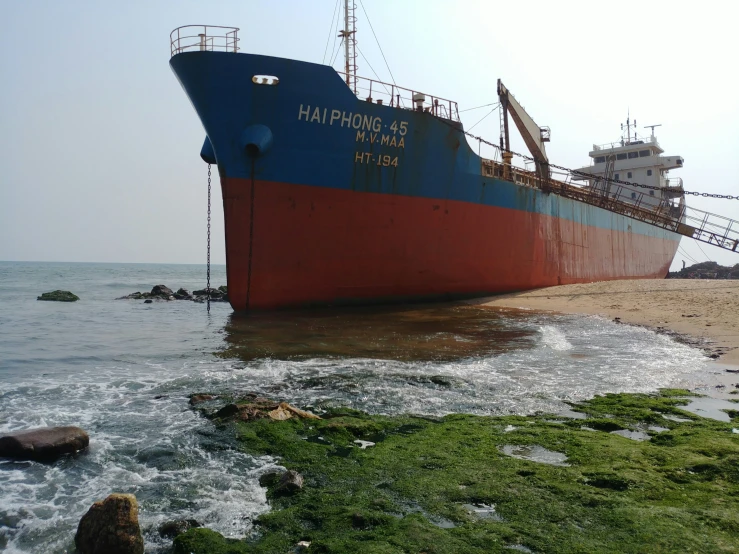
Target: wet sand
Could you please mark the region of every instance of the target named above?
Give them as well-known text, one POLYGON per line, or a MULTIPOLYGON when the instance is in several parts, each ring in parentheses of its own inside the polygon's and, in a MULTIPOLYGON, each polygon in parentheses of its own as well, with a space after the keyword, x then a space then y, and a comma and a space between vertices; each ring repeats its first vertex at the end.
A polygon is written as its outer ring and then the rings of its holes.
POLYGON ((627 280, 558 286, 524 292, 501 295, 471 301, 475 304, 495 307, 599 315, 619 320, 624 323, 648 326, 662 332, 671 332, 687 337, 690 344, 707 349, 712 357, 718 355, 724 364, 739 365, 739 280, 692 280, 670 279, 666 280, 627 280))

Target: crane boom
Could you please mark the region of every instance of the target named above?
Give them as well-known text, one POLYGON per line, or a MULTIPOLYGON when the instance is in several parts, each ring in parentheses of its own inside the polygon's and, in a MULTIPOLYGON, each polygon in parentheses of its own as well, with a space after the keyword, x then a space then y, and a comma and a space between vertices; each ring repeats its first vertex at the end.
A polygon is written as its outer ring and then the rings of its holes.
POLYGON ((504 150, 510 153, 510 146, 508 132, 507 118, 509 111, 526 145, 535 161, 537 173, 541 179, 548 180, 551 175, 544 143, 550 141, 550 131, 548 127, 540 127, 525 110, 505 86, 498 78, 498 93, 501 104, 505 126, 505 139, 504 150))

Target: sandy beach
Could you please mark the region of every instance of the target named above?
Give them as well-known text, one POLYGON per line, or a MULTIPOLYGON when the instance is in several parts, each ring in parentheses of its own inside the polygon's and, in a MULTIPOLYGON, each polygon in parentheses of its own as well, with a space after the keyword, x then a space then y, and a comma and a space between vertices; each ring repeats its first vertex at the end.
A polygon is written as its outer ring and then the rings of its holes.
POLYGON ((486 306, 598 315, 619 320, 624 323, 648 326, 660 330, 667 330, 698 339, 695 346, 701 346, 720 356, 721 361, 727 364, 739 365, 739 280, 692 280, 670 279, 666 280, 626 280, 557 286, 525 292, 508 294, 472 301, 486 306))

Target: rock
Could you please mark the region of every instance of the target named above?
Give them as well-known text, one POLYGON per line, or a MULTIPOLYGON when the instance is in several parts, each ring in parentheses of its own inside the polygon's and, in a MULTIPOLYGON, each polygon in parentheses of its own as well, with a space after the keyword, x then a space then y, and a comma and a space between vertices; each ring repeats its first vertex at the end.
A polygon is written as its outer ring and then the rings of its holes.
POLYGON ((239 407, 235 404, 228 404, 216 412, 213 416, 215 418, 219 418, 219 419, 232 417, 240 412, 239 407))
POLYGON ((105 500, 96 502, 81 519, 75 537, 75 544, 80 554, 144 554, 144 543, 138 521, 138 506, 135 496, 130 494, 111 494, 105 500))
POLYGON ((225 285, 221 286, 219 286, 218 289, 220 291, 225 295, 227 294, 227 286, 225 285))
POLYGON ((303 410, 294 407, 285 402, 279 403, 264 398, 258 397, 248 402, 242 402, 238 404, 228 404, 216 412, 212 417, 222 419, 235 417, 233 418, 243 421, 250 421, 268 417, 274 420, 282 421, 295 417, 306 419, 321 419, 319 416, 303 410))
POLYGON ((65 454, 74 453, 87 447, 89 443, 89 435, 79 427, 71 426, 64 427, 49 427, 29 430, 0 437, 0 457, 7 457, 16 459, 35 460, 42 460, 46 461, 55 459, 65 454))
POLYGON ((282 474, 282 475, 277 486, 274 491, 275 495, 292 495, 300 491, 303 486, 303 477, 297 472, 293 470, 289 470, 282 474))
POLYGON ((158 296, 167 299, 174 294, 173 291, 164 285, 157 285, 152 288, 151 292, 151 296, 158 296))
POLYGON ((267 488, 273 486, 278 483, 280 478, 282 474, 280 471, 273 470, 265 473, 259 477, 259 482, 260 486, 267 488))
POLYGON ((352 516, 352 526, 357 529, 365 529, 369 527, 367 519, 360 513, 354 513, 352 516))
POLYGON ((293 414, 303 419, 321 419, 320 416, 304 410, 299 409, 284 402, 280 404, 280 407, 291 412, 293 414))
POLYGON ((179 535, 184 533, 191 528, 200 527, 200 525, 195 519, 188 519, 186 520, 177 520, 165 522, 158 527, 158 532, 161 537, 166 538, 170 538, 172 539, 179 535))
POLYGON ((452 387, 452 383, 447 377, 437 375, 435 376, 430 377, 430 381, 435 384, 439 386, 448 387, 452 387))
POLYGON ((192 295, 199 296, 203 296, 207 297, 210 290, 211 299, 219 299, 223 296, 223 292, 218 289, 209 288, 211 289, 202 289, 194 291, 192 295))
POLYGON ((48 301, 73 302, 79 300, 79 297, 69 291, 55 290, 55 291, 44 293, 41 296, 37 297, 37 300, 48 301))
POLYGON ((281 404, 267 414, 270 418, 274 420, 281 421, 289 419, 293 417, 292 413, 290 411, 283 408, 281 404))
POLYGON ((190 397, 189 404, 192 406, 217 398, 216 396, 208 394, 195 394, 190 397))
POLYGON ((143 302, 146 304, 150 304, 153 303, 153 300, 151 299, 147 299, 143 302))
POLYGON ((177 292, 173 295, 175 299, 180 300, 192 300, 193 298, 192 294, 187 289, 181 288, 176 291, 177 292))

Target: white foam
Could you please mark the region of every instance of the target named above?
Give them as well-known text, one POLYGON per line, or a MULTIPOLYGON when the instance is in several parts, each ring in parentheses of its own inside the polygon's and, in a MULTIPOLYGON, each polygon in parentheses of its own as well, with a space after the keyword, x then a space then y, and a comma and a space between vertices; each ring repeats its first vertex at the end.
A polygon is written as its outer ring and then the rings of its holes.
MULTIPOLYGON (((50 464, 0 461, 0 488, 3 492, 0 507, 0 521, 11 519, 14 525, 0 528, 0 532, 9 539, 8 552, 50 552, 71 549, 69 537, 73 537, 79 520, 92 503, 114 492, 135 493, 140 505, 140 521, 148 543, 164 547, 172 542, 158 539, 156 526, 166 520, 192 518, 230 537, 244 536, 251 528, 254 518, 268 509, 264 491, 257 483, 257 473, 274 463, 268 458, 254 458, 235 449, 223 448, 226 439, 218 438, 216 448, 210 451, 200 432, 213 433, 213 426, 188 408, 186 394, 192 391, 193 378, 200 379, 189 364, 176 369, 158 366, 159 382, 149 376, 139 381, 130 367, 126 379, 116 379, 125 368, 100 366, 94 371, 81 371, 72 383, 37 378, 18 384, 0 384, 4 410, 14 414, 0 426, 2 432, 47 425, 80 425, 92 436, 90 446, 85 453, 50 464), (158 394, 167 395, 155 401, 158 394)), ((213 373, 223 374, 222 362, 211 367, 213 373)))
POLYGON ((565 351, 570 350, 573 348, 572 344, 568 341, 561 327, 550 325, 545 325, 540 327, 541 341, 544 346, 555 351, 565 351))

